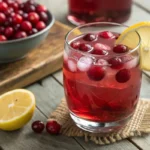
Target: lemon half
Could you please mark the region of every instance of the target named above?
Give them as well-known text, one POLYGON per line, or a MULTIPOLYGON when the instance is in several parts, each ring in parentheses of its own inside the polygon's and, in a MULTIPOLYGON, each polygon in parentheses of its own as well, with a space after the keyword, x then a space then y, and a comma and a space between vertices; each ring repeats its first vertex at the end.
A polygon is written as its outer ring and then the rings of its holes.
POLYGON ((32 118, 35 108, 35 98, 33 94, 30 91, 22 89, 18 89, 6 93, 0 96, 0 129, 9 131, 16 130, 22 127, 32 118))

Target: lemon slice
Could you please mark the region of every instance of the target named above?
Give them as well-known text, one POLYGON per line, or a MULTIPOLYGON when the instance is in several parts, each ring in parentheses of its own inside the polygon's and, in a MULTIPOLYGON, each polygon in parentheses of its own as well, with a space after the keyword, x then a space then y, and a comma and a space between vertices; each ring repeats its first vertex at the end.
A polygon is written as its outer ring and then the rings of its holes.
POLYGON ((141 69, 145 70, 150 71, 150 22, 142 22, 135 24, 126 29, 120 36, 116 42, 116 44, 119 43, 121 43, 128 46, 133 49, 136 48, 139 43, 139 38, 136 32, 134 31, 137 31, 141 38, 141 42, 140 51, 139 50, 140 54, 140 65, 141 69))
POLYGON ((6 93, 0 96, 0 129, 9 131, 16 130, 24 126, 32 117, 34 112, 35 106, 35 98, 33 94, 29 91, 21 89, 17 89, 6 93))

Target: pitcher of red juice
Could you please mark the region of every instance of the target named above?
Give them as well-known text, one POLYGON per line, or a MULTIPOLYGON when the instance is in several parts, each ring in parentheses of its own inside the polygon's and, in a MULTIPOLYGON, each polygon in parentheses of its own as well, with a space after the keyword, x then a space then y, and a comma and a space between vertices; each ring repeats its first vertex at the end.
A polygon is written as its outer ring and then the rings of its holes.
POLYGON ((76 25, 79 25, 91 22, 100 22, 104 21, 111 22, 117 22, 121 23, 124 22, 129 19, 131 12, 132 0, 68 0, 69 8, 68 20, 72 23, 76 25))

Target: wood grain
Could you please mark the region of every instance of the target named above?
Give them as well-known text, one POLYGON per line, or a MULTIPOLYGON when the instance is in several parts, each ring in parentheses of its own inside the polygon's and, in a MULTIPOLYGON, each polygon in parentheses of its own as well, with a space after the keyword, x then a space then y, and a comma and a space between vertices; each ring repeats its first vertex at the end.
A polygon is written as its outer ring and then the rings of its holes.
POLYGON ((1 93, 17 88, 23 87, 32 83, 54 72, 62 67, 62 60, 64 43, 64 39, 66 34, 70 29, 70 28, 58 22, 55 23, 55 24, 50 31, 50 32, 47 38, 39 47, 35 49, 30 53, 28 55, 26 58, 16 62, 7 64, 1 64, 0 67, 0 93, 1 93))

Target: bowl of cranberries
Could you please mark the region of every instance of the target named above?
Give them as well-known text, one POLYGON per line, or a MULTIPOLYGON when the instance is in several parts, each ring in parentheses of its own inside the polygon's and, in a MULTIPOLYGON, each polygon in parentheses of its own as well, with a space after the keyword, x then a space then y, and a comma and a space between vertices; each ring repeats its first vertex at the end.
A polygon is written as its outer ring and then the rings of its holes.
POLYGON ((22 58, 28 54, 28 52, 29 52, 37 46, 46 38, 48 34, 50 29, 54 23, 54 18, 52 14, 50 12, 44 5, 38 4, 33 0, 28 0, 24 2, 20 0, 0 0, 0 63, 5 63, 15 61, 22 58))

